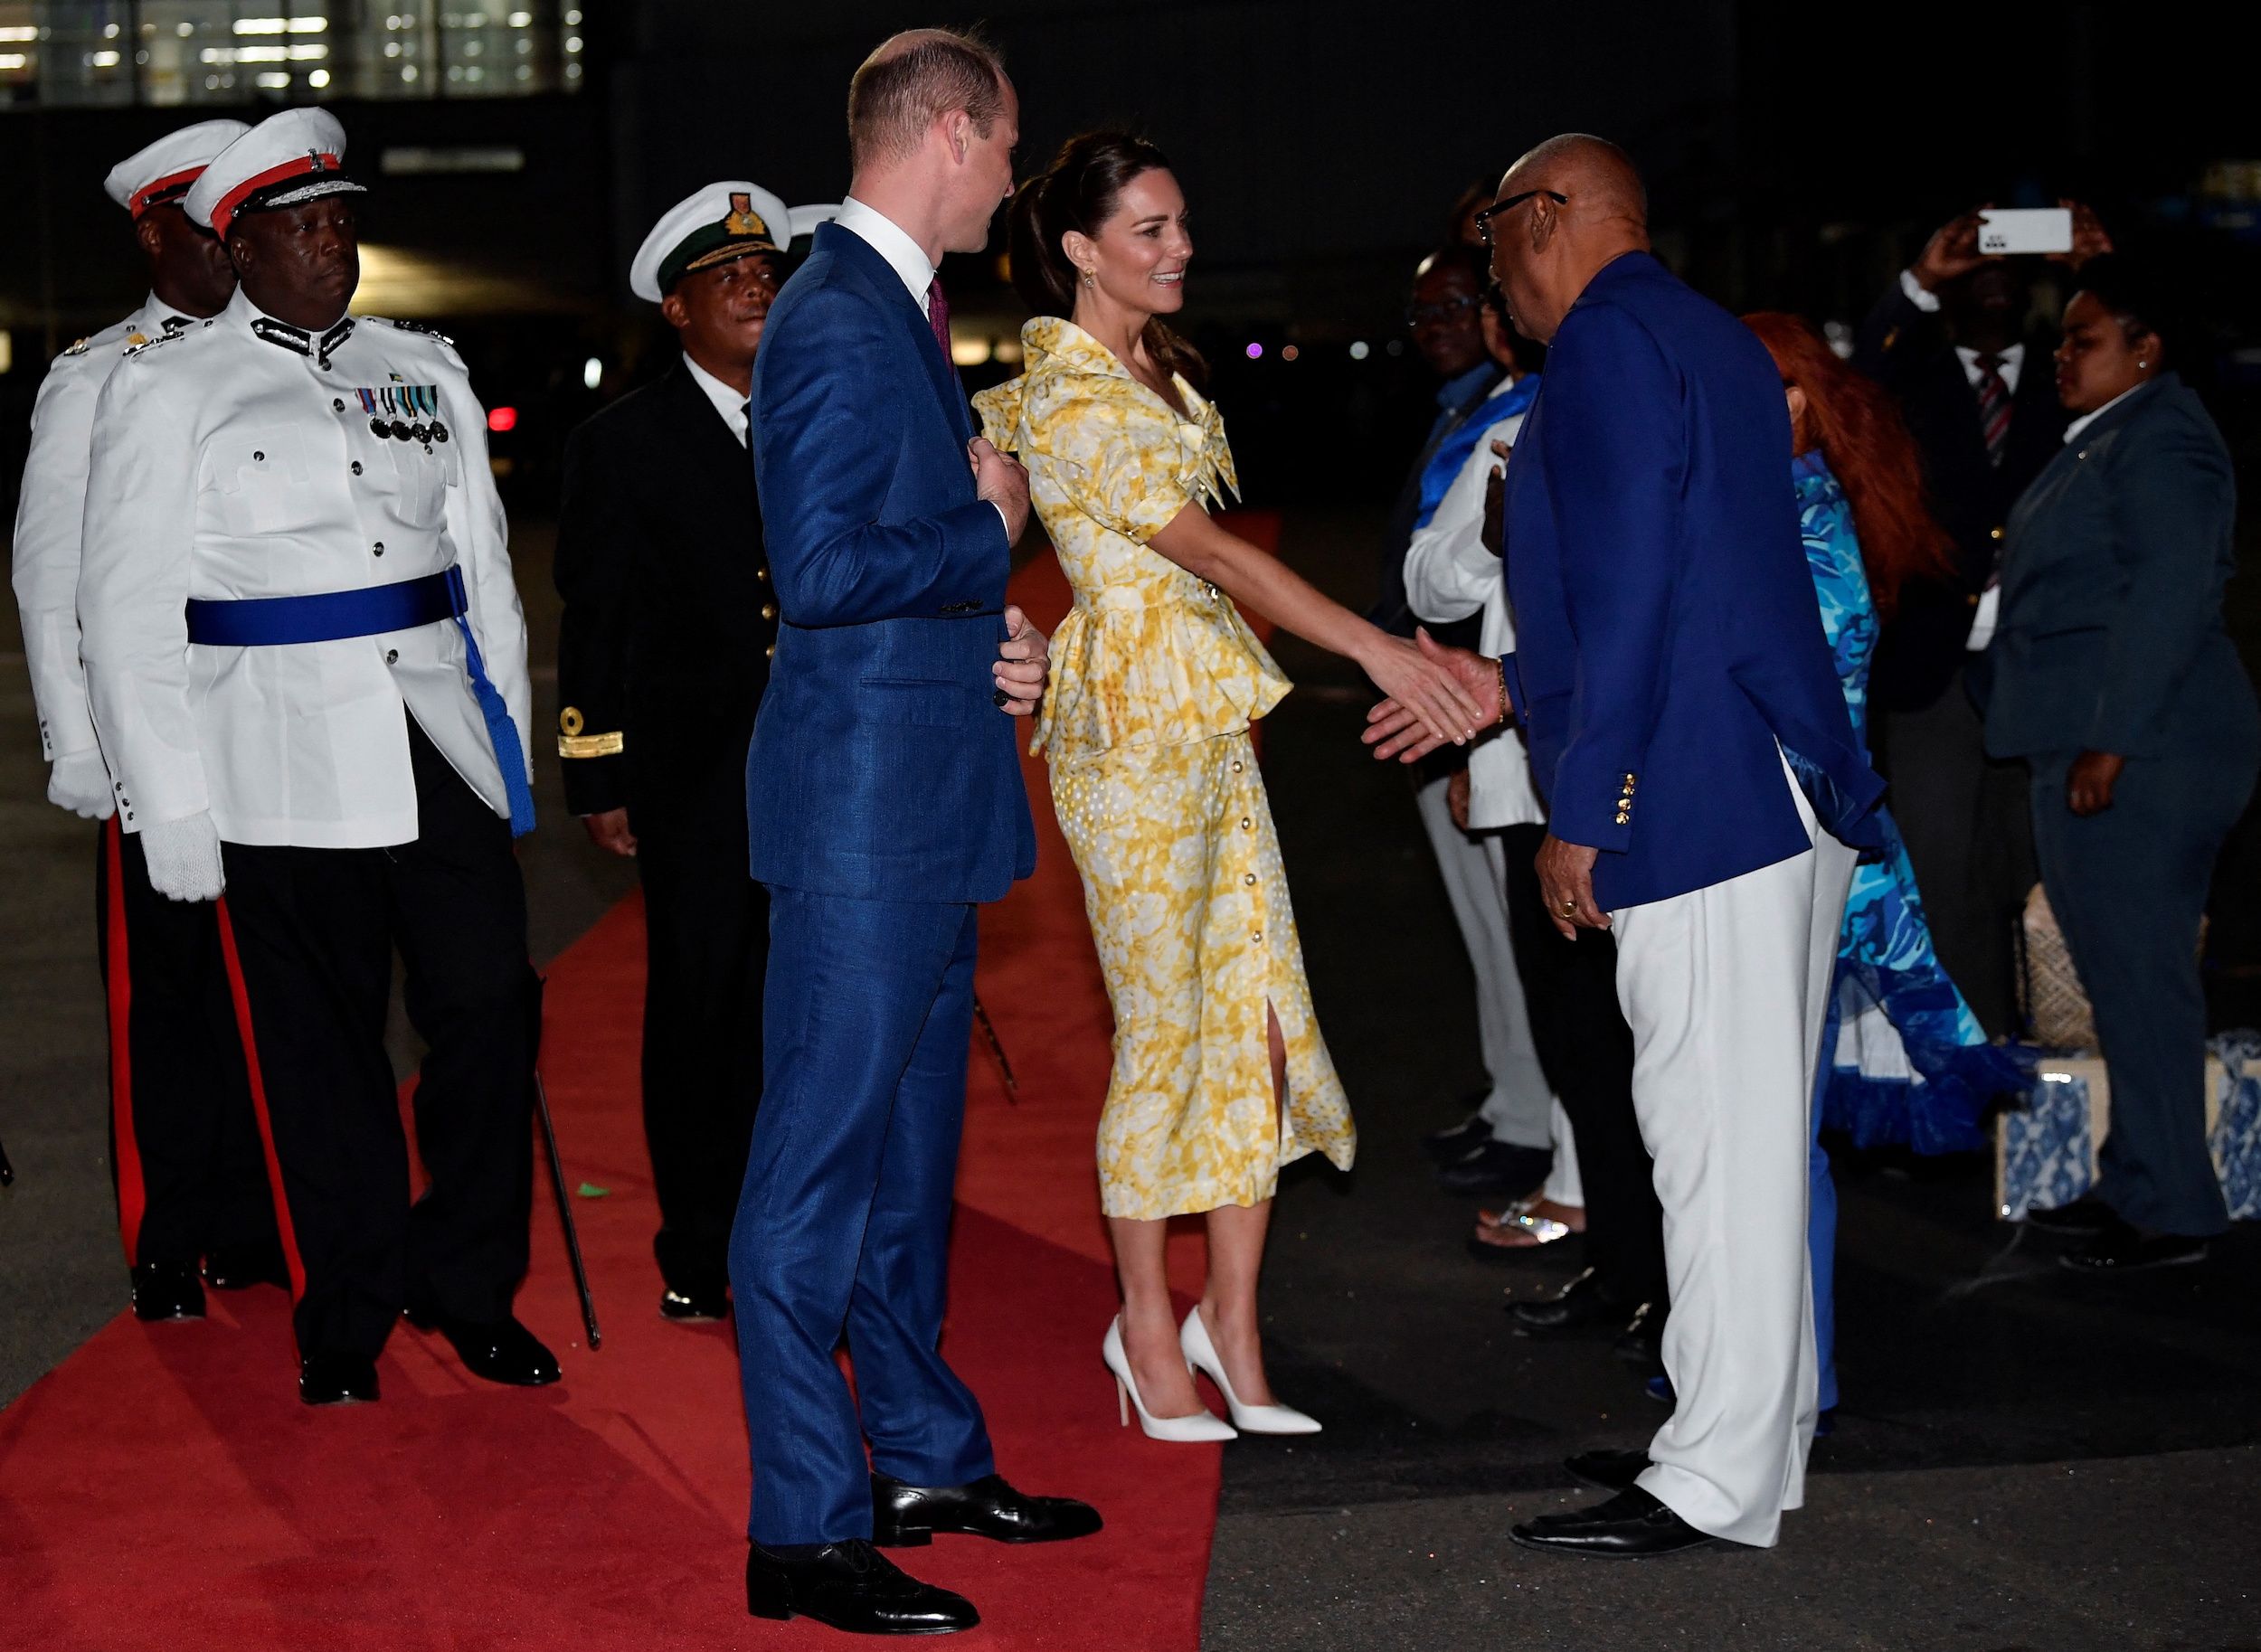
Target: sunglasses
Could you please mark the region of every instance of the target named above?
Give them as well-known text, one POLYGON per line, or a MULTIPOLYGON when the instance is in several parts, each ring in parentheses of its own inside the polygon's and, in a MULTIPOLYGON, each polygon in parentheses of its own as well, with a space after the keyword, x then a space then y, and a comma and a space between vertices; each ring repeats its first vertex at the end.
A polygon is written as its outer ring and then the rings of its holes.
POLYGON ((1559 205, 1566 205, 1569 196, 1549 189, 1533 189, 1513 194, 1497 202, 1476 215, 1475 220, 1485 246, 1489 249, 1494 245, 1492 219, 1542 194, 1559 205))

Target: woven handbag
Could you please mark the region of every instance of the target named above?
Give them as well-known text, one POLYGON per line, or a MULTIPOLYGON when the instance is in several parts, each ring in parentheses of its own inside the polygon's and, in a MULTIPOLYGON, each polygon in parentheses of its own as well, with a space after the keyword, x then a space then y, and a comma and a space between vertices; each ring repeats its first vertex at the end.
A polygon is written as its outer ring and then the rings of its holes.
POLYGON ((2037 882, 2026 900, 2019 929, 2020 1014, 2029 1041, 2045 1047, 2067 1050, 2094 1050, 2097 1043, 2093 1010, 2075 968, 2068 946, 2056 919, 2044 888, 2037 882))

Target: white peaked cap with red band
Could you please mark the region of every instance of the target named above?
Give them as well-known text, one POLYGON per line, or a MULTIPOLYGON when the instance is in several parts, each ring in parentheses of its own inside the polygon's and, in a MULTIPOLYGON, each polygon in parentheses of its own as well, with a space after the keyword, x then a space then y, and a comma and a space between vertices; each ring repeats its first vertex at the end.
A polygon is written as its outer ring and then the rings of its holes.
POLYGON ((283 206, 340 193, 364 193, 364 187, 345 177, 341 166, 347 142, 342 124, 325 109, 300 106, 279 112, 248 130, 211 162, 189 190, 183 204, 190 219, 224 239, 233 218, 241 211, 283 206))
POLYGON ((104 189, 112 200, 137 219, 152 207, 178 200, 214 159, 251 129, 245 122, 233 119, 217 119, 196 123, 173 132, 141 149, 114 166, 105 179, 104 189))

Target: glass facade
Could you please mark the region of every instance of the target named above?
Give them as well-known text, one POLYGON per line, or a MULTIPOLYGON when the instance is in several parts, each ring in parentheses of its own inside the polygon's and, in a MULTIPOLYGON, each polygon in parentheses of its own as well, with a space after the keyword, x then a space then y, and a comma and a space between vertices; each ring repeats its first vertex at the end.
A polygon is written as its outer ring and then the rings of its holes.
POLYGON ((0 107, 286 103, 330 99, 440 99, 504 97, 577 90, 584 75, 581 0, 0 0, 0 107))

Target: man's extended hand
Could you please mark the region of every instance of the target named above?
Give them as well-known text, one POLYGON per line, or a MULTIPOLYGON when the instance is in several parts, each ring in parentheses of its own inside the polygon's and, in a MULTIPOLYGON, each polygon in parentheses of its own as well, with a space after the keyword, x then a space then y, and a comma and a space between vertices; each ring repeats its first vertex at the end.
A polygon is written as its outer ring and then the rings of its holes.
POLYGON ((968 446, 979 497, 995 505, 1003 513, 1009 543, 1017 543, 1026 526, 1030 508, 1027 470, 1016 459, 998 451, 986 438, 975 437, 968 446))
MULTIPOLYGON (((1466 648, 1439 643, 1423 628, 1416 631, 1416 643, 1423 652, 1445 667, 1486 715, 1478 735, 1497 728, 1513 708, 1503 704, 1499 661, 1466 648)), ((1396 759, 1410 765, 1444 743, 1425 729, 1417 714, 1393 699, 1385 699, 1371 709, 1362 741, 1374 748, 1376 760, 1396 759)))
POLYGON ((1566 939, 1575 939, 1577 929, 1608 930, 1611 926, 1609 917, 1597 907, 1593 888, 1593 872, 1598 858, 1597 849, 1564 842, 1550 832, 1545 838, 1535 862, 1548 919, 1566 939))
POLYGON ((1985 206, 1952 220, 1933 234, 1909 271, 1919 285, 1935 294, 1942 286, 1995 259, 1979 252, 1980 212, 1991 207, 1991 202, 1985 206))
POLYGON ((1027 620, 1022 609, 1009 603, 1003 612, 1008 637, 999 645, 999 659, 992 670, 998 693, 1003 696, 1000 707, 1012 716, 1031 716, 1036 709, 1048 681, 1048 637, 1027 620))
POLYGON ((591 841, 599 847, 617 855, 632 858, 637 853, 638 842, 630 827, 628 809, 623 807, 590 815, 584 817, 584 826, 591 841))

